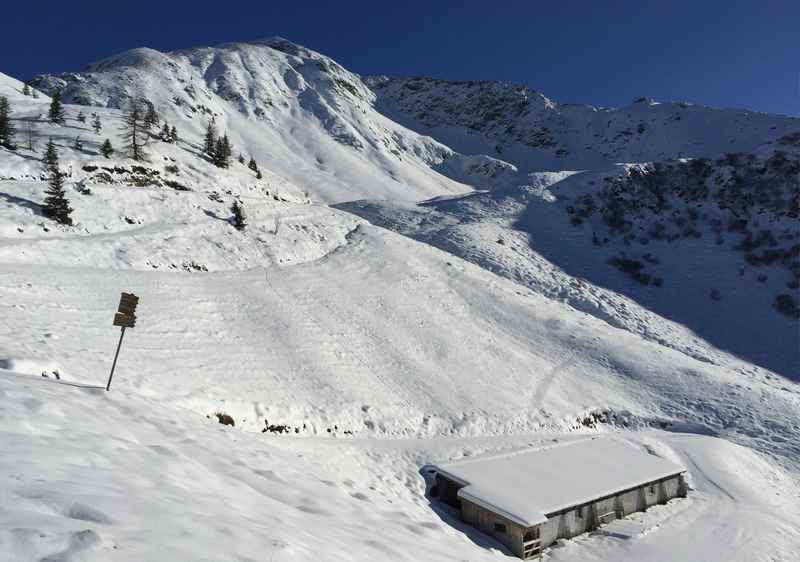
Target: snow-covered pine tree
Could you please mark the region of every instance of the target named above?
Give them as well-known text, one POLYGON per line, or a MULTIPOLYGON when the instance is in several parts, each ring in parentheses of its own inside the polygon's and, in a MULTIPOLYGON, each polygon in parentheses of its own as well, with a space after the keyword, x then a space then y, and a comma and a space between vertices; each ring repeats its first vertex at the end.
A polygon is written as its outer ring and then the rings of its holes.
POLYGON ((162 129, 158 137, 164 142, 171 143, 172 141, 171 137, 170 128, 166 120, 162 129))
POLYGON ((248 164, 248 168, 253 171, 257 172, 259 168, 258 167, 257 163, 252 156, 251 156, 250 160, 248 164))
POLYGON ((212 120, 211 122, 208 123, 205 135, 204 142, 204 152, 213 159, 214 158, 217 140, 217 134, 215 126, 212 120))
POLYGON ((49 185, 45 192, 46 196, 42 210, 43 214, 61 224, 68 225, 72 225, 73 223, 71 216, 73 210, 69 205, 64 186, 63 175, 59 169, 59 165, 58 154, 51 138, 48 143, 44 160, 47 171, 49 175, 49 185))
POLYGON ((24 127, 23 131, 25 136, 27 147, 28 150, 34 152, 36 151, 33 131, 30 120, 24 120, 24 127))
POLYGON ((109 139, 107 137, 101 147, 101 151, 104 156, 104 157, 108 158, 114 153, 114 149, 109 139))
POLYGON ((64 113, 61 101, 61 90, 56 90, 52 95, 51 102, 48 114, 49 119, 52 123, 59 124, 63 124, 65 119, 64 113))
POLYGON ((144 100, 144 104, 146 105, 146 109, 144 118, 144 122, 146 129, 151 130, 155 126, 159 125, 159 118, 157 114, 153 103, 148 100, 144 100))
POLYGON ((73 146, 73 149, 77 151, 82 151, 83 149, 83 143, 78 135, 75 139, 73 146))
POLYGON ((26 96, 30 96, 31 94, 31 90, 29 85, 26 81, 26 83, 24 83, 22 93, 26 96))
POLYGON ((232 152, 232 148, 227 136, 228 135, 224 135, 217 139, 213 158, 213 162, 217 167, 224 168, 229 167, 229 163, 232 152))
POLYGON ((79 111, 78 115, 77 116, 77 121, 84 123, 86 122, 86 117, 83 111, 79 111))
POLYGON ((222 168, 227 167, 227 161, 225 156, 225 152, 222 139, 221 137, 216 140, 214 152, 212 159, 215 166, 222 168))
POLYGON ((179 139, 178 133, 176 128, 174 125, 171 127, 170 134, 171 142, 173 143, 177 143, 179 139))
POLYGON ((247 226, 246 217, 244 209, 242 205, 238 200, 234 200, 234 201, 231 207, 231 210, 233 214, 233 223, 234 227, 238 230, 244 230, 247 226))
POLYGON ((238 160, 239 163, 244 165, 245 164, 245 160, 243 155, 239 153, 238 160))
POLYGON ((0 96, 0 145, 10 150, 16 150, 16 145, 14 140, 15 134, 15 127, 10 118, 11 110, 10 104, 7 98, 3 96, 0 96))
POLYGON ((259 170, 257 170, 256 175, 256 179, 262 179, 263 176, 261 171, 259 170))
POLYGON ((141 101, 132 98, 128 109, 123 118, 122 136, 125 150, 130 157, 137 161, 141 161, 146 160, 147 156, 144 148, 147 141, 147 136, 144 111, 141 101))
POLYGON ((93 120, 92 124, 95 134, 99 134, 102 128, 102 124, 99 115, 95 114, 93 120))
POLYGON ((48 174, 54 169, 58 169, 59 162, 58 157, 55 146, 53 142, 52 138, 49 138, 45 153, 43 157, 43 163, 45 170, 48 174))

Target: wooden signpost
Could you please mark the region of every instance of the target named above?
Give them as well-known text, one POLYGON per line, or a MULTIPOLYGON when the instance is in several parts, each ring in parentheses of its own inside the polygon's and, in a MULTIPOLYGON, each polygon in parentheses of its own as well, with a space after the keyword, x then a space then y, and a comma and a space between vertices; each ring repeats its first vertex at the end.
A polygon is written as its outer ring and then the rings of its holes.
POLYGON ((122 292, 119 305, 113 320, 113 326, 121 326, 121 333, 113 362, 107 385, 105 390, 110 391, 110 387, 120 350, 126 328, 134 328, 136 320, 135 314, 139 299, 135 294, 122 292))

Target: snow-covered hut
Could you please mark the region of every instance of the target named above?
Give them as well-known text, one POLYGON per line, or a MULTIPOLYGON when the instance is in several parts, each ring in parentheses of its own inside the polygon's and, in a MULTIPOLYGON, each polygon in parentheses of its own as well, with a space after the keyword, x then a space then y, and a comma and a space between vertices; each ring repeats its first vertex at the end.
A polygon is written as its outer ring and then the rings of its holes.
POLYGON ((422 469, 429 477, 429 495, 459 508, 463 520, 504 544, 520 558, 527 559, 539 556, 544 548, 558 539, 574 537, 608 522, 686 494, 687 488, 683 475, 685 469, 654 455, 642 451, 629 444, 609 438, 595 438, 555 446, 540 450, 426 466, 422 469))

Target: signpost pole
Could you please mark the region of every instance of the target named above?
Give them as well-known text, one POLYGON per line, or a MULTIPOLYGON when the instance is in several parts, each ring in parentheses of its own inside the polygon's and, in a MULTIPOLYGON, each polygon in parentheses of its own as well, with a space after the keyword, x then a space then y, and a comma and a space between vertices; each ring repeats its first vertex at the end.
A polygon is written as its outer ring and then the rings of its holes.
POLYGON ((139 299, 135 294, 122 292, 118 309, 114 316, 112 325, 121 327, 121 333, 109 376, 106 391, 110 390, 111 381, 113 376, 126 328, 135 328, 136 316, 135 314, 139 299))
POLYGON ((120 337, 111 369, 106 388, 107 391, 110 391, 110 387, 115 368, 126 328, 124 325, 121 329, 121 333, 120 337))

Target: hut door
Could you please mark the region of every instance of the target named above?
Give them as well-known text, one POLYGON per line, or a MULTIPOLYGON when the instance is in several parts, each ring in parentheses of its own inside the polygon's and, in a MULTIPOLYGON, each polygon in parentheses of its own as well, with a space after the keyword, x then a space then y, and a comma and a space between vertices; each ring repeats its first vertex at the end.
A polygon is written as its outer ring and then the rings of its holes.
POLYGON ((523 540, 523 559, 530 559, 541 556, 541 550, 540 529, 537 525, 536 527, 530 528, 524 533, 523 540))

